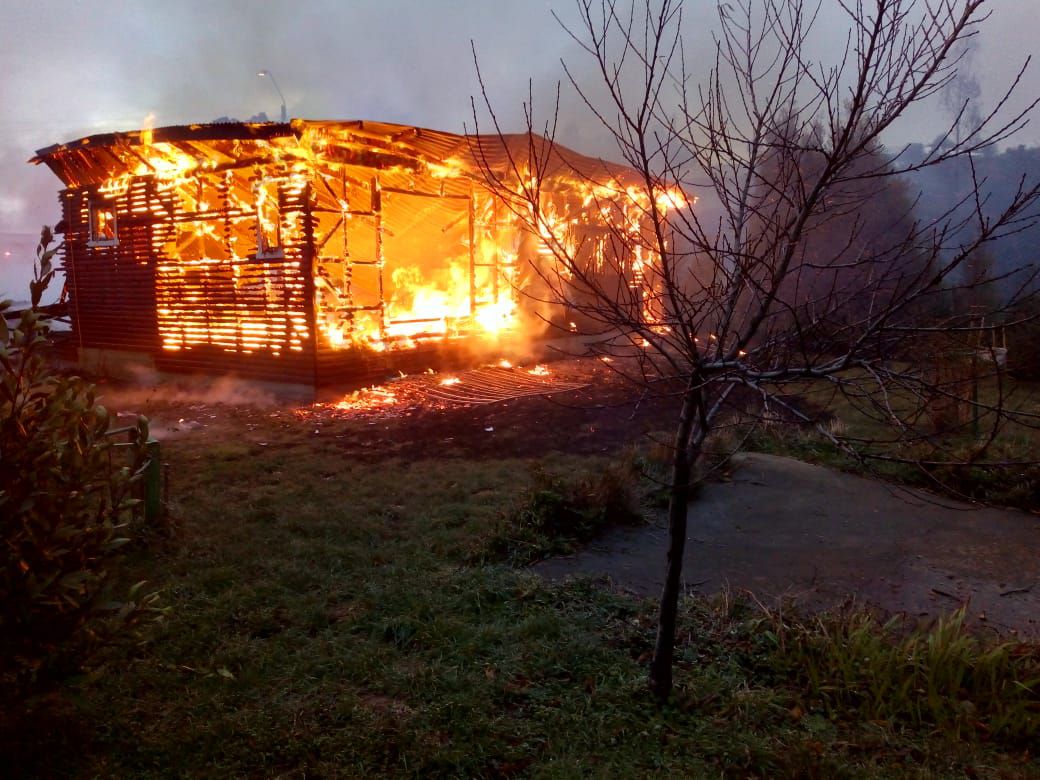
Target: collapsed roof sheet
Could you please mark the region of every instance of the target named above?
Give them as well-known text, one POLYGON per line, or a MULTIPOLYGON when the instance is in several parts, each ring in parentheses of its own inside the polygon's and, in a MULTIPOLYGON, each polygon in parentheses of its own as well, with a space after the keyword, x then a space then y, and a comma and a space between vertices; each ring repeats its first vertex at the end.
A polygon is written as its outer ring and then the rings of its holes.
POLYGON ((224 123, 184 125, 95 135, 38 150, 30 162, 46 164, 68 187, 95 186, 120 176, 162 174, 174 167, 179 174, 199 170, 217 170, 288 159, 311 159, 383 169, 440 169, 445 177, 460 176, 482 180, 486 170, 504 178, 532 166, 545 178, 568 178, 600 183, 612 179, 624 185, 641 183, 634 169, 580 154, 535 134, 461 135, 405 125, 367 121, 311 120, 295 119, 287 123, 224 123))

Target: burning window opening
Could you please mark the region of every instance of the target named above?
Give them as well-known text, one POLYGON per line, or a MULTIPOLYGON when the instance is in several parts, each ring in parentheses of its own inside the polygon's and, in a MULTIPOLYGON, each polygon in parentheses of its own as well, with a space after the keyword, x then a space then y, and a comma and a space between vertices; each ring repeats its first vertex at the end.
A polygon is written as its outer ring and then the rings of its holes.
MULTIPOLYGON (((94 136, 39 151, 33 161, 46 164, 63 180, 64 259, 74 306, 74 327, 82 349, 127 350, 151 356, 160 369, 235 372, 267 378, 319 384, 376 374, 411 353, 527 333, 539 318, 524 316, 522 292, 539 283, 538 265, 566 277, 570 270, 558 263, 558 250, 574 253, 590 272, 622 268, 623 282, 641 298, 644 318, 657 321, 655 256, 641 241, 650 207, 677 208, 687 203, 680 192, 644 193, 634 171, 554 147, 554 166, 514 185, 538 187, 538 212, 529 220, 485 185, 488 167, 507 178, 513 162, 531 150, 529 136, 468 137, 386 123, 294 120, 289 123, 236 123, 159 128, 94 136)), ((562 312, 557 319, 566 328, 573 314, 562 312)))
POLYGON ((117 222, 116 216, 111 205, 106 201, 92 200, 88 204, 88 245, 92 247, 109 247, 118 245, 117 222))
POLYGON ((281 237, 281 211, 278 199, 278 181, 264 178, 260 178, 254 185, 256 233, 255 258, 260 259, 284 259, 281 237))

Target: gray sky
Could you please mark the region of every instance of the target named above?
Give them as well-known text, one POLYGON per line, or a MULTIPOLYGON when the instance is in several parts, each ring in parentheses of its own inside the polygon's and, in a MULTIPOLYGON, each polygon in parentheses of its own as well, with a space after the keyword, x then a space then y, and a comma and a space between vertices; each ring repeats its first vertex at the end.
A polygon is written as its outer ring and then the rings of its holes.
MULTIPOLYGON (((583 65, 581 54, 549 13, 554 7, 566 18, 574 13, 569 0, 0 0, 0 290, 21 297, 30 271, 23 249, 6 256, 9 233, 32 233, 58 218, 56 196, 61 183, 45 168, 24 164, 35 149, 98 132, 137 129, 153 113, 155 126, 209 121, 222 116, 246 119, 262 110, 276 120, 280 102, 269 80, 255 76, 264 67, 274 72, 292 117, 384 120, 459 132, 470 119, 469 98, 477 89, 469 42, 475 40, 483 70, 508 129, 520 129, 528 78, 547 99, 560 72, 559 59, 583 65)), ((978 60, 984 108, 1036 47, 1037 0, 993 0, 993 14, 982 30, 978 60)), ((611 155, 602 135, 565 92, 560 141, 587 153, 611 155)), ((706 53, 716 15, 714 0, 687 0, 688 48, 706 53)), ((931 140, 936 130, 935 117, 920 111, 899 126, 889 144, 931 140)), ((827 23, 835 18, 836 0, 824 0, 823 26, 816 36, 827 55, 827 23)), ((1031 70, 1024 94, 1040 91, 1040 61, 1031 70)), ((1018 139, 1029 146, 1040 142, 1040 119, 1018 139)))

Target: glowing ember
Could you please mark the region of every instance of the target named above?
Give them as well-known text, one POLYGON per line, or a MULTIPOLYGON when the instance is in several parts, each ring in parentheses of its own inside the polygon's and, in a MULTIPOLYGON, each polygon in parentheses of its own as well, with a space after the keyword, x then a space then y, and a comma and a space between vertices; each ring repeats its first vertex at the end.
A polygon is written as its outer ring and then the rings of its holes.
POLYGON ((461 380, 456 377, 447 377, 440 380, 439 383, 442 386, 448 386, 452 385, 459 384, 461 380))
POLYGON ((398 400, 396 395, 388 388, 381 386, 374 386, 357 391, 333 405, 337 409, 347 411, 366 411, 396 404, 398 400))

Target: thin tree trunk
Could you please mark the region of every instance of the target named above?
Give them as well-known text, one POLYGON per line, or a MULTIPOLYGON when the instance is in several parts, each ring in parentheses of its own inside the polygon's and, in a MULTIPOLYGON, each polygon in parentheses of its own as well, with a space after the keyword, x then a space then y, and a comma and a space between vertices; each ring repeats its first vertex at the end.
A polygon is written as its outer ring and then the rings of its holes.
POLYGON ((666 578, 660 601, 659 622, 655 648, 649 675, 649 687, 653 695, 662 702, 668 699, 672 689, 672 670, 676 629, 677 609, 687 528, 687 516, 692 468, 692 462, 688 449, 693 428, 696 403, 696 394, 688 388, 684 401, 675 443, 669 506, 669 539, 666 578))

